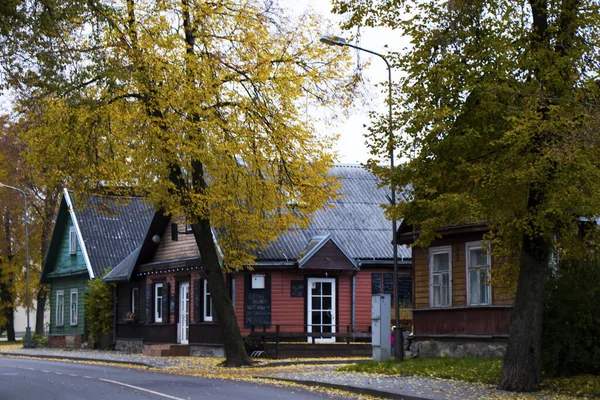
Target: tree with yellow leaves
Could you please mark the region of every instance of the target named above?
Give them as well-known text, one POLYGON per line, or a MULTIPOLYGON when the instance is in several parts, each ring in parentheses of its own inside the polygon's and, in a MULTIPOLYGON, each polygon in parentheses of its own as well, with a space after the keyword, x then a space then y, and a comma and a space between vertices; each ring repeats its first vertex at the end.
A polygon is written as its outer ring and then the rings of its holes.
MULTIPOLYGON (((317 43, 322 22, 315 15, 305 15, 297 21, 286 20, 272 3, 253 0, 140 2, 130 0, 123 2, 90 1, 66 5, 56 4, 54 15, 70 16, 56 28, 60 35, 46 35, 46 48, 52 44, 54 52, 43 52, 44 58, 21 79, 14 77, 23 113, 36 115, 35 123, 26 134, 28 161, 39 168, 48 168, 58 177, 66 177, 69 188, 80 191, 133 186, 170 215, 185 215, 190 223, 201 254, 217 316, 224 335, 226 365, 234 366, 252 363, 245 351, 222 273, 253 263, 253 255, 291 226, 307 226, 311 214, 336 195, 337 184, 326 174, 333 161, 331 146, 333 138, 316 134, 312 118, 302 111, 315 101, 328 106, 347 104, 350 86, 341 78, 347 74, 348 58, 334 55, 317 43), (218 254, 212 233, 216 231, 222 256, 218 254)), ((45 41, 39 37, 19 51, 29 51, 45 41)))

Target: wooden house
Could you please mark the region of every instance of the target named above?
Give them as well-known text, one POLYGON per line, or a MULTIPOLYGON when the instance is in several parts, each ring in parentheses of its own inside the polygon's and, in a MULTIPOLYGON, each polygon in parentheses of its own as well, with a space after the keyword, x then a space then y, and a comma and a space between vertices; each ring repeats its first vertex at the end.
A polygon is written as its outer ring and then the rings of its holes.
POLYGON ((105 271, 117 265, 139 245, 147 229, 154 211, 142 198, 128 197, 92 196, 81 202, 81 208, 75 205, 72 193, 65 190, 60 205, 49 248, 44 261, 40 282, 50 285, 49 347, 80 347, 87 339, 84 299, 89 279, 104 277, 105 271))
MULTIPOLYGON (((305 229, 290 229, 257 255, 251 271, 240 271, 226 276, 242 336, 273 337, 287 341, 334 342, 369 333, 371 322, 371 294, 392 293, 392 223, 385 218, 381 205, 387 201, 386 188, 378 188, 378 180, 361 166, 341 165, 333 168, 330 173, 342 181, 341 198, 316 213, 310 226, 305 229)), ((212 301, 206 285, 202 262, 193 237, 187 229, 184 220, 171 221, 157 214, 142 245, 106 277, 107 281, 118 282, 117 349, 131 351, 144 351, 148 354, 223 354, 220 327, 211 306, 212 301), (134 322, 126 318, 132 311, 138 316, 134 322)), ((411 300, 410 251, 401 245, 399 253, 401 300, 409 308, 411 300)), ((346 346, 339 354, 350 354, 346 346)), ((403 313, 408 321, 411 314, 403 313)), ((309 347, 303 344, 304 354, 309 347)))
MULTIPOLYGON (((494 269, 494 261, 483 238, 488 229, 486 225, 474 223, 441 228, 439 232, 441 236, 433 241, 428 248, 412 246, 413 304, 413 330, 411 351, 415 354, 425 357, 446 355, 451 356, 475 356, 498 357, 503 355, 508 337, 509 320, 513 299, 497 286, 493 287, 490 283, 490 276, 494 269)), ((413 244, 420 231, 403 222, 398 229, 397 240, 399 244, 408 245, 413 244)))

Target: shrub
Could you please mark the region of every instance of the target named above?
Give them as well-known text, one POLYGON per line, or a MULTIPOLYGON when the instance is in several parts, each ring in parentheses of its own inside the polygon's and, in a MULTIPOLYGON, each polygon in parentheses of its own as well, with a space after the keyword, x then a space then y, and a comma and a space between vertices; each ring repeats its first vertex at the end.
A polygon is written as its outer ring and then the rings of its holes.
POLYGON ((34 333, 31 338, 36 347, 47 347, 48 343, 48 337, 46 336, 35 333, 34 333))
POLYGON ((543 347, 543 363, 545 372, 552 376, 567 376, 588 373, 600 375, 600 262, 594 261, 577 260, 575 261, 561 262, 555 274, 550 277, 547 287, 544 316, 543 347))
POLYGON ((103 281, 101 277, 89 281, 87 291, 87 295, 85 301, 85 306, 88 330, 95 343, 99 343, 101 333, 108 335, 112 332, 113 318, 113 292, 114 284, 110 284, 103 281))

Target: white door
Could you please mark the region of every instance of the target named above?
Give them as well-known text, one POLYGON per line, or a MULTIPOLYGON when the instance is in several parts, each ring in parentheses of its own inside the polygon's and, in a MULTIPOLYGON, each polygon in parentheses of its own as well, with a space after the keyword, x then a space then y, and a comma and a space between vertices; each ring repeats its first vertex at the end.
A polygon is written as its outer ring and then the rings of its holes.
POLYGON ((179 343, 184 344, 189 344, 189 283, 180 283, 179 310, 179 343))
MULTIPOLYGON (((335 326, 336 322, 335 317, 336 313, 335 304, 336 306, 335 278, 308 278, 307 284, 308 284, 307 298, 308 302, 307 309, 307 324, 308 332, 314 333, 315 341, 320 343, 335 342, 335 337, 327 338, 322 337, 317 333, 336 333, 336 328, 335 326)), ((307 341, 312 342, 312 335, 307 341)))

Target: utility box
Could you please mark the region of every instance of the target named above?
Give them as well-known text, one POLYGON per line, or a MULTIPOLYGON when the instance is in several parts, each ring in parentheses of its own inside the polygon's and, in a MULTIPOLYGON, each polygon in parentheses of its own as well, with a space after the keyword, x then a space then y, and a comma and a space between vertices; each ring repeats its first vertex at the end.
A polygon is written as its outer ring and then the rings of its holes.
POLYGON ((390 359, 392 354, 391 345, 391 294, 372 295, 372 352, 374 360, 380 362, 390 359))

